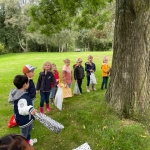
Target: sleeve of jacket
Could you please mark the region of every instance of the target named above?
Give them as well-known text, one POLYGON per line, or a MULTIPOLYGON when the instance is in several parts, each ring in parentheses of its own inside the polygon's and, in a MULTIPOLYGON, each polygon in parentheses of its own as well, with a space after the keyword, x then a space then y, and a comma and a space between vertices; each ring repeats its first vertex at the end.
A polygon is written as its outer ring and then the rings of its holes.
POLYGON ((102 65, 102 70, 104 73, 108 73, 108 67, 107 69, 106 65, 102 65))
POLYGON ((85 65, 85 71, 88 71, 88 66, 86 62, 85 65))
POLYGON ((53 73, 52 73, 51 77, 52 76, 51 80, 52 84, 56 87, 57 86, 55 77, 53 73))
POLYGON ((29 84, 29 88, 27 89, 28 95, 29 93, 30 98, 35 98, 36 93, 35 88, 34 82, 31 80, 29 84))
POLYGON ((71 70, 71 81, 73 81, 73 74, 71 70))
POLYGON ((83 79, 85 76, 84 67, 82 65, 83 71, 83 79))
POLYGON ((93 62, 93 69, 95 73, 96 70, 96 66, 93 62))
POLYGON ((65 84, 66 82, 66 71, 64 70, 62 70, 62 79, 65 84))
POLYGON ((36 90, 40 90, 41 82, 41 74, 40 72, 38 79, 36 86, 36 90))
POLYGON ((74 68, 74 79, 77 80, 77 68, 74 68))
POLYGON ((25 99, 20 99, 18 102, 18 108, 19 114, 25 116, 26 115, 30 115, 28 114, 34 110, 34 109, 32 105, 27 106, 29 105, 27 105, 27 100, 25 99))

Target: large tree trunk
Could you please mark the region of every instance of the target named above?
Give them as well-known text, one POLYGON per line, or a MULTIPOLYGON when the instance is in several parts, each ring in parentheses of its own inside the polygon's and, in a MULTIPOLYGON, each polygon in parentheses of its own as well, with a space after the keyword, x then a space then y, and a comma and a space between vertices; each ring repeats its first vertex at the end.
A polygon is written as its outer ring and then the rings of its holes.
POLYGON ((150 91, 149 93, 150 87, 150 43, 149 39, 150 35, 150 0, 116 0, 116 13, 114 39, 114 49, 112 65, 112 69, 110 83, 108 89, 106 93, 106 99, 111 105, 122 117, 129 118, 142 116, 146 117, 149 113, 150 107, 150 91))

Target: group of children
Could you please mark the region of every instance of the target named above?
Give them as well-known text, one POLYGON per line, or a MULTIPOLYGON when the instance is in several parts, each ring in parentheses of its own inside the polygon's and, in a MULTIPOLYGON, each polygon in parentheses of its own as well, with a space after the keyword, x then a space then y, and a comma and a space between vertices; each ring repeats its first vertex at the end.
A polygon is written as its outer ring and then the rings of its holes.
MULTIPOLYGON (((36 86, 35 85, 32 79, 34 75, 34 70, 37 68, 30 65, 25 65, 22 69, 22 71, 24 75, 19 75, 15 76, 13 82, 16 87, 16 89, 14 89, 10 92, 9 97, 9 102, 13 104, 14 106, 14 113, 16 121, 20 128, 21 135, 25 137, 28 141, 29 144, 33 145, 33 144, 38 141, 35 139, 31 139, 30 135, 32 128, 32 123, 34 119, 34 115, 35 115, 37 111, 34 107, 34 100, 36 96, 36 94, 40 93, 40 112, 44 114, 44 103, 46 103, 46 109, 49 113, 51 110, 49 103, 50 101, 53 102, 57 89, 60 80, 58 71, 57 70, 56 65, 49 62, 45 62, 42 67, 42 72, 39 73, 39 75, 36 86)), ((70 66, 70 62, 69 58, 64 60, 64 65, 62 69, 62 81, 64 85, 64 87, 68 87, 71 88, 71 86, 73 79, 77 82, 80 92, 81 94, 82 92, 82 81, 85 76, 84 72, 84 68, 82 65, 82 58, 77 58, 76 63, 73 67, 74 71, 74 75, 70 66)), ((90 84, 90 75, 96 71, 96 66, 93 62, 93 58, 90 54, 90 56, 88 56, 88 62, 85 63, 86 79, 87 77, 86 92, 90 92, 89 86, 90 84)), ((110 71, 110 67, 108 64, 108 60, 106 56, 103 61, 102 70, 103 80, 102 84, 101 89, 106 88, 107 88, 108 76, 110 71)), ((96 90, 96 89, 93 83, 92 86, 92 90, 96 90)))

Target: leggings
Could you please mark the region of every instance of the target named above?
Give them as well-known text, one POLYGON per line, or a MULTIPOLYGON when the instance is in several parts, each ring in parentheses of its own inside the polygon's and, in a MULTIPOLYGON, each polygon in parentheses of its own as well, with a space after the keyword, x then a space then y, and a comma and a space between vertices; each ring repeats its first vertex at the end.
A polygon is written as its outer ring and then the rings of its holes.
POLYGON ((77 79, 78 86, 80 91, 81 94, 82 92, 82 86, 81 88, 82 83, 82 79, 77 79))
POLYGON ((87 76, 87 86, 89 86, 90 82, 90 76, 87 76))

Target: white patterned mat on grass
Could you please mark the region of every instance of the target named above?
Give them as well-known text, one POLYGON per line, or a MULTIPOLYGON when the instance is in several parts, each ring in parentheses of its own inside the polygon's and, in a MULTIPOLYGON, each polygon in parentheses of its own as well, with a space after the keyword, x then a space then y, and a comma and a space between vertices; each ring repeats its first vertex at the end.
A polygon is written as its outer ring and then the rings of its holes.
POLYGON ((82 145, 75 149, 72 150, 92 150, 88 144, 87 142, 83 144, 82 145))

